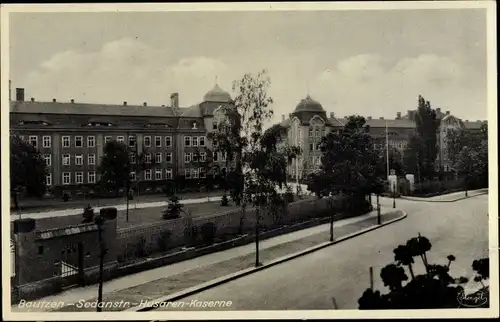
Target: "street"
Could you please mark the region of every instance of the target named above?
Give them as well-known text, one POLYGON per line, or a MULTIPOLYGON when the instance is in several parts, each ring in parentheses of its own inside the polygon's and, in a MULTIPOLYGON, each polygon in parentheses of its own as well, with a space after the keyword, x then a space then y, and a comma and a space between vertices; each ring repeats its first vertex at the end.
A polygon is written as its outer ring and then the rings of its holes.
MULTIPOLYGON (((469 199, 448 203, 430 203, 397 199, 397 208, 407 211, 408 217, 404 220, 288 262, 275 266, 180 300, 184 303, 194 303, 198 301, 231 301, 231 305, 212 308, 212 310, 299 310, 334 309, 332 298, 335 298, 337 309, 358 309, 357 300, 370 284, 369 267, 374 266, 374 288, 385 294, 388 290, 384 287, 380 277, 380 269, 393 261, 393 249, 419 233, 429 239, 432 245, 428 258, 430 263, 443 264, 447 263, 446 255, 453 254, 457 260, 451 264, 450 275, 470 277, 474 274, 471 267, 473 260, 485 257, 488 253, 488 195, 482 195, 469 199)), ((157 310, 205 310, 210 309, 187 304, 180 307, 169 306, 157 310)), ((423 272, 423 267, 416 257, 415 274, 423 272)), ((392 206, 392 199, 381 198, 381 205, 392 206)))

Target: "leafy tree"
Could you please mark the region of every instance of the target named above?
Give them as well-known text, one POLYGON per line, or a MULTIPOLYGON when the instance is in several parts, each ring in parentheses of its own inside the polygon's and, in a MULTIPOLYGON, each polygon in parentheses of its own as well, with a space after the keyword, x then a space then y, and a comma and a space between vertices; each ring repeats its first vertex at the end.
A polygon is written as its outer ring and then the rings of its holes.
POLYGON ((458 156, 457 161, 454 167, 458 173, 465 181, 466 187, 478 182, 487 182, 488 174, 488 160, 487 143, 483 142, 478 146, 474 147, 464 146, 460 152, 458 156))
POLYGON ((131 163, 130 164, 129 150, 124 143, 113 140, 106 143, 104 147, 104 152, 99 166, 98 167, 98 171, 101 177, 101 182, 102 186, 109 190, 113 190, 118 195, 120 189, 125 188, 130 179, 131 163))
POLYGON ((409 139, 407 148, 404 153, 403 161, 404 167, 404 172, 414 174, 419 183, 424 177, 423 170, 424 172, 425 167, 423 155, 425 154, 425 148, 423 140, 418 136, 411 136, 409 139))
MULTIPOLYGON (((447 265, 430 264, 427 260, 427 253, 432 246, 429 240, 419 234, 419 236, 411 239, 404 245, 399 245, 394 251, 394 259, 396 263, 389 264, 382 269, 380 275, 385 286, 389 287, 389 293, 383 294, 370 288, 365 291, 358 301, 359 309, 423 309, 456 308, 463 306, 460 300, 465 291, 461 285, 467 283, 468 279, 464 277, 455 278, 449 275, 450 263, 455 260, 455 256, 451 255, 447 256, 448 261, 447 265), (419 275, 415 274, 412 267, 415 257, 420 257, 425 268, 425 273, 419 275), (404 266, 407 266, 410 272, 410 279, 405 272, 404 266)), ((488 258, 473 261, 473 269, 478 272, 477 280, 483 280, 488 278, 487 268, 488 264, 488 258)), ((479 292, 488 292, 488 287, 484 285, 479 292)), ((487 303, 478 303, 485 307, 487 303)))
POLYGON ((42 197, 46 189, 45 174, 46 176, 46 167, 45 162, 40 154, 32 145, 27 142, 22 140, 17 133, 12 133, 10 137, 10 188, 11 196, 13 200, 15 209, 19 209, 19 194, 25 191, 30 196, 42 197))

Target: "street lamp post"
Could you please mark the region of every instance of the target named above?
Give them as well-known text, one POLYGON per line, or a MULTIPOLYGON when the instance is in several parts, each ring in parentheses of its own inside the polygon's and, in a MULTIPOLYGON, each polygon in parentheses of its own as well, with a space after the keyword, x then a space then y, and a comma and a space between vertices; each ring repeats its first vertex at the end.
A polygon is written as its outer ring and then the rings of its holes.
POLYGON ((334 216, 332 204, 333 201, 331 196, 329 196, 330 200, 329 199, 330 207, 330 242, 333 242, 334 240, 334 216))
POLYGON ((377 194, 377 224, 380 225, 381 223, 381 208, 379 200, 379 194, 377 194))
POLYGON ((256 227, 255 225, 256 233, 256 258, 255 267, 258 267, 262 265, 262 263, 260 263, 259 253, 260 225, 260 211, 262 194, 261 187, 259 187, 259 192, 257 201, 256 214, 256 227))
POLYGON ((99 278, 98 295, 97 312, 101 312, 102 311, 101 302, 102 304, 103 288, 103 271, 105 251, 102 236, 102 226, 104 223, 104 218, 101 210, 100 214, 99 215, 95 217, 95 222, 98 228, 98 238, 100 250, 99 261, 99 278))
POLYGON ((396 186, 394 182, 393 185, 393 208, 396 208, 396 186))

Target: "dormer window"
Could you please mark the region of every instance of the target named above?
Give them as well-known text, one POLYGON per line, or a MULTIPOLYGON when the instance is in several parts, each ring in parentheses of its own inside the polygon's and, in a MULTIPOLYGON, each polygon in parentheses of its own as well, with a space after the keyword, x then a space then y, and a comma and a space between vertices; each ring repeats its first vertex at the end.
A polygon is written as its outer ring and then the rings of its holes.
POLYGON ((213 122, 213 130, 217 130, 218 129, 218 125, 217 122, 213 122))
POLYGON ((34 121, 28 120, 23 120, 25 121, 20 121, 19 120, 18 125, 40 125, 47 126, 50 124, 46 121, 40 120, 32 120, 34 121))
POLYGON ((115 125, 113 123, 105 122, 94 121, 90 121, 90 122, 82 126, 93 127, 98 127, 105 126, 110 127, 115 125))
POLYGON ((197 129, 197 122, 193 122, 192 125, 192 129, 197 129))

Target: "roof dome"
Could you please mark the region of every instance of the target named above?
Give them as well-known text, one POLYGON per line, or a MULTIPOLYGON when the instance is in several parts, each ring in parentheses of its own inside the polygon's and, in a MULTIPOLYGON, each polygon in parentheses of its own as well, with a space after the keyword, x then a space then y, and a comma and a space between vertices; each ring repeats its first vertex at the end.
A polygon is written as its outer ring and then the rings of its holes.
POLYGON ((305 111, 310 112, 324 112, 324 110, 321 104, 313 99, 308 95, 307 96, 304 100, 303 98, 300 103, 296 106, 295 112, 305 111))
POLYGON ((204 95, 204 102, 231 102, 232 100, 230 94, 222 89, 216 84, 213 89, 208 92, 204 95))

